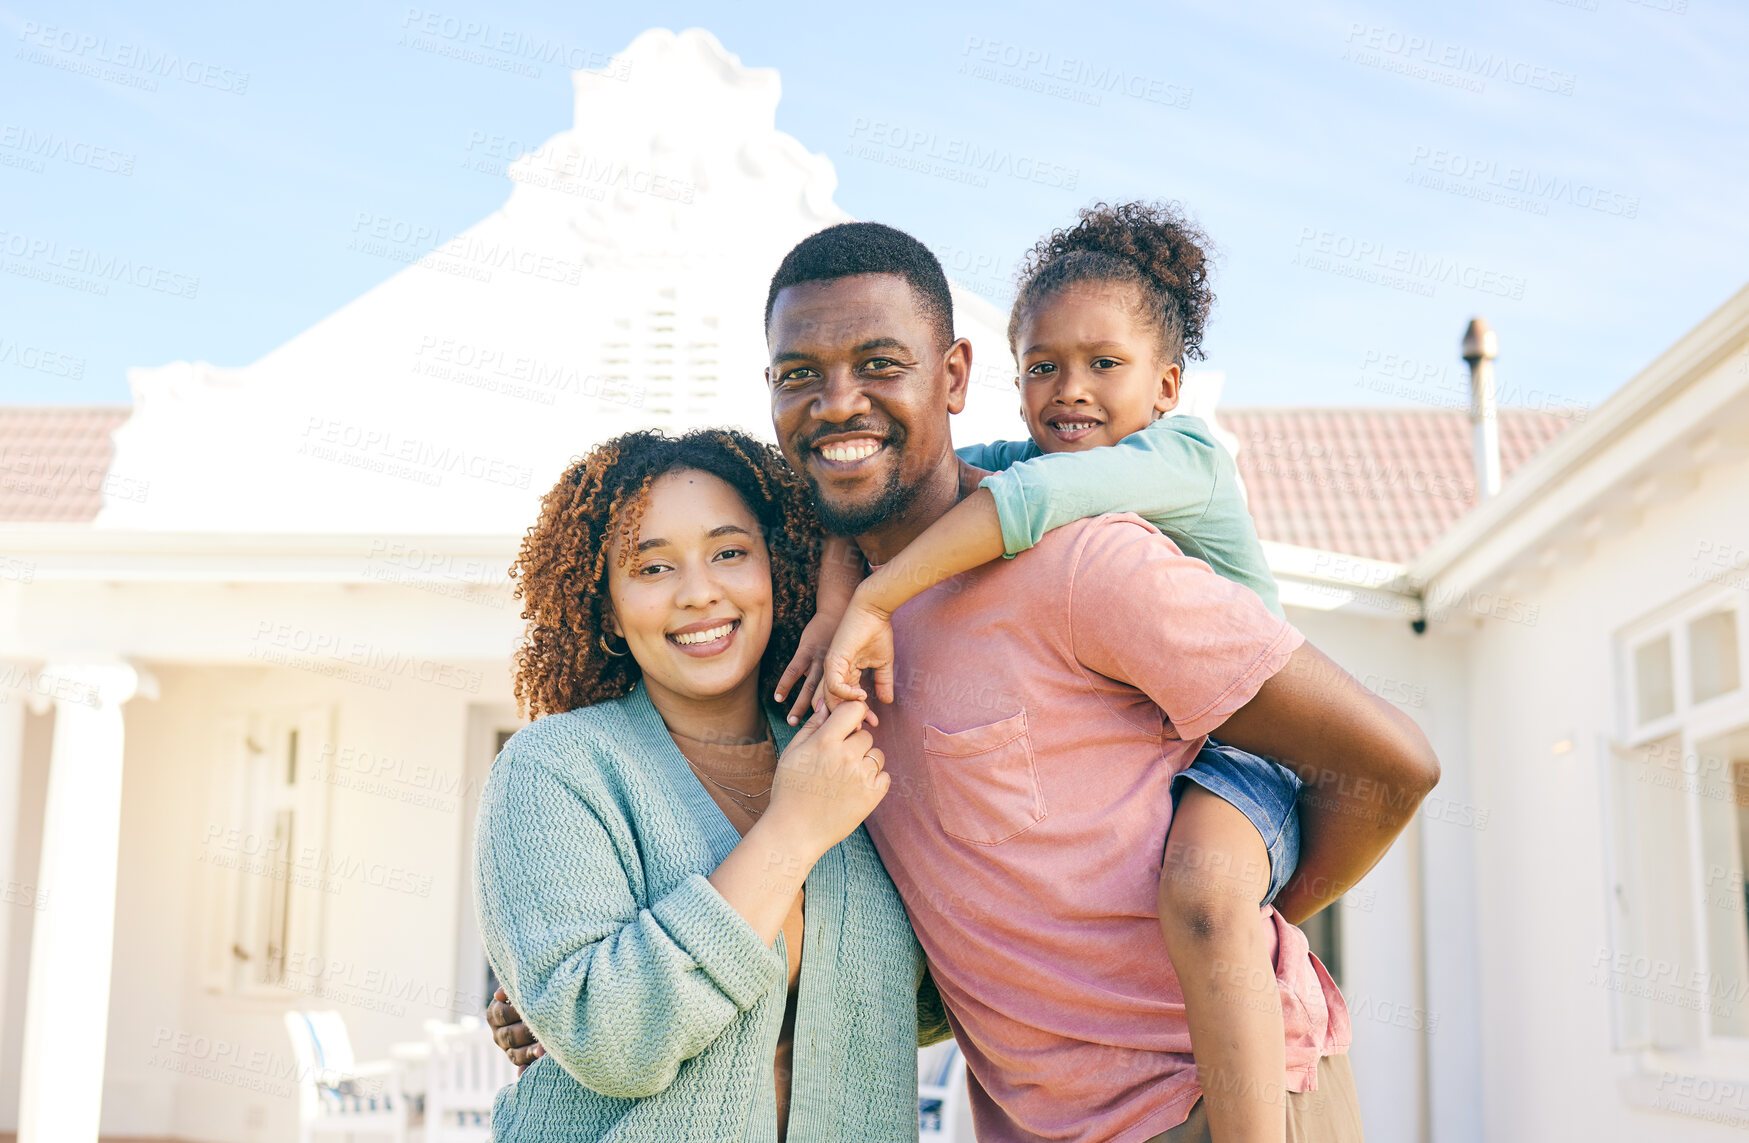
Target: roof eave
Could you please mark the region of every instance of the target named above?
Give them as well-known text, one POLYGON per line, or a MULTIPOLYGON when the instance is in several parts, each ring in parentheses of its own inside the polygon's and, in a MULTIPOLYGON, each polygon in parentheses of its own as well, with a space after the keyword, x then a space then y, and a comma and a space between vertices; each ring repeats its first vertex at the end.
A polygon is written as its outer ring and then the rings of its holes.
POLYGON ((1749 288, 1748 284, 1666 350, 1600 406, 1580 425, 1563 433, 1517 471, 1499 495, 1464 516, 1410 564, 1409 581, 1424 590, 1438 582, 1443 594, 1460 594, 1506 568, 1561 523, 1579 513, 1655 455, 1703 425, 1722 407, 1749 390, 1749 370, 1713 372, 1722 361, 1749 344, 1749 288), (1611 453, 1608 466, 1598 463, 1611 453))
POLYGON ((482 587, 509 585, 508 566, 516 556, 521 536, 509 534, 235 533, 103 529, 84 523, 51 524, 0 522, 0 549, 8 553, 0 577, 24 583, 63 582, 339 583, 452 581, 460 576, 482 587))

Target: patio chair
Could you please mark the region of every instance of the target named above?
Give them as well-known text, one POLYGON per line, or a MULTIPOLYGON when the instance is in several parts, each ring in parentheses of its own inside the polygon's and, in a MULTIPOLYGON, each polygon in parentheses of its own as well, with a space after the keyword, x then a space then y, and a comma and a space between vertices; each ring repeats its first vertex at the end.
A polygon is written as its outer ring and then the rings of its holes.
POLYGON ((431 1019, 424 1024, 431 1047, 425 1106, 425 1143, 488 1143, 491 1138, 491 1112, 497 1092, 516 1080, 516 1069, 493 1041, 490 1031, 478 1017, 466 1016, 454 1025, 431 1019))
POLYGON ((343 1018, 337 1011, 286 1011, 284 1019, 298 1065, 300 1143, 313 1143, 319 1135, 383 1138, 396 1143, 409 1143, 415 1118, 415 1099, 406 1092, 404 1063, 389 1060, 360 1063, 355 1060, 343 1018))
POLYGON ((918 1116, 920 1141, 955 1141, 962 1129, 961 1120, 967 1105, 965 1065, 957 1044, 951 1040, 919 1050, 918 1116))

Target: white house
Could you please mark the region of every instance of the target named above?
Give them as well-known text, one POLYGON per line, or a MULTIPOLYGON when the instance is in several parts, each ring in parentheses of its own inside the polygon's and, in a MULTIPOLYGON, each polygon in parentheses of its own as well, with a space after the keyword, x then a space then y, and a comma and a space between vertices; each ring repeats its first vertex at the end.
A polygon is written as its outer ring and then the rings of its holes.
MULTIPOLYGON (((768 436, 760 320, 767 276, 795 240, 838 219, 832 163, 774 128, 777 74, 743 67, 706 33, 649 31, 603 71, 577 73, 576 125, 506 168, 514 187, 501 211, 437 247, 404 220, 361 214, 356 249, 406 265, 386 282, 247 368, 191 363, 132 371, 131 409, 0 410, 0 1130, 34 1141, 128 1137, 250 1143, 294 1137, 296 1067, 281 1019, 288 1007, 338 1008, 366 1057, 419 1034, 422 1020, 480 1011, 488 977, 472 924, 467 872, 474 797, 499 743, 516 726, 507 663, 522 629, 504 574, 539 497, 572 455, 631 426, 734 423, 768 436)), ((1426 727, 1444 762, 1444 782, 1389 859, 1312 930, 1355 1012, 1354 1056, 1370 1138, 1448 1143, 1561 1138, 1727 1140, 1749 1125, 1749 938, 1742 856, 1749 827, 1749 710, 1741 616, 1749 575, 1749 289, 1745 289, 1589 414, 1500 412, 1504 487, 1478 506, 1465 414, 1448 410, 1218 410, 1219 376, 1193 378, 1189 398, 1230 435, 1291 616, 1317 644, 1426 727)), ((981 366, 960 439, 1013 435, 1004 314, 956 290, 957 319, 981 366)))

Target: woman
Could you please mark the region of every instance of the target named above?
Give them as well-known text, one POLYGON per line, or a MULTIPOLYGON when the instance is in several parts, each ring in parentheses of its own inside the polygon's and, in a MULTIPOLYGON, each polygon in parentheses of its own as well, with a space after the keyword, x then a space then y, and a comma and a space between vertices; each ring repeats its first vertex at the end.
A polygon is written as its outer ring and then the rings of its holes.
POLYGON ((493 1115, 495 1139, 688 1140, 895 1138, 916 1135, 915 1045, 946 1037, 945 1021, 899 897, 860 824, 888 790, 861 704, 847 704, 795 731, 764 702, 812 612, 818 530, 803 489, 777 452, 734 431, 699 430, 675 439, 648 431, 623 435, 574 464, 545 499, 513 569, 530 627, 516 661, 517 700, 536 720, 505 745, 483 792, 476 861, 477 910, 489 959, 545 1052, 500 1096, 493 1115))

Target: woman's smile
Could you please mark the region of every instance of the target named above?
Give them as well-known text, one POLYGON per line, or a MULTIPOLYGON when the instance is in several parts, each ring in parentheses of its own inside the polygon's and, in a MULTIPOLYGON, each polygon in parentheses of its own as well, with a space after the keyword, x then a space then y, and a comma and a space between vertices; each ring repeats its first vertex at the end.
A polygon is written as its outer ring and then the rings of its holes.
POLYGON ((667 634, 667 640, 685 654, 703 658, 716 655, 728 649, 739 630, 741 623, 739 619, 712 619, 693 623, 667 634))

